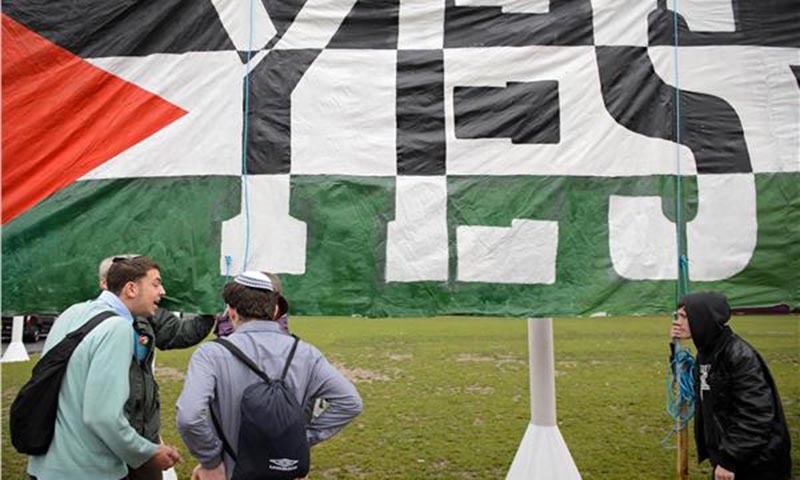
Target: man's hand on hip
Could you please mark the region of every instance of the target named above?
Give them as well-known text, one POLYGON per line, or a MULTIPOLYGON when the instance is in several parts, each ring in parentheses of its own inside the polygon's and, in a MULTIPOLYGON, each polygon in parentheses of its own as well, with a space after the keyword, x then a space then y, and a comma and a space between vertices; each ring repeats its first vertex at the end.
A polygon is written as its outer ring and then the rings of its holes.
POLYGON ((220 462, 218 466, 212 469, 204 469, 201 465, 197 465, 193 470, 191 480, 226 480, 226 474, 224 462, 220 462))
POLYGON ((735 474, 721 466, 717 465, 714 471, 714 480, 734 480, 735 474))

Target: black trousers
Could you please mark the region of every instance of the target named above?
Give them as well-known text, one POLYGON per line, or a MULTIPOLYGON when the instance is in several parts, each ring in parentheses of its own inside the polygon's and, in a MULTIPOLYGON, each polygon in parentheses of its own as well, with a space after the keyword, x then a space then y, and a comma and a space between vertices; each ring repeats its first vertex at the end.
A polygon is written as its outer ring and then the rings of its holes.
POLYGON ((129 471, 128 475, 127 480, 163 480, 163 472, 159 469, 150 466, 146 463, 139 468, 135 469, 129 467, 129 471))

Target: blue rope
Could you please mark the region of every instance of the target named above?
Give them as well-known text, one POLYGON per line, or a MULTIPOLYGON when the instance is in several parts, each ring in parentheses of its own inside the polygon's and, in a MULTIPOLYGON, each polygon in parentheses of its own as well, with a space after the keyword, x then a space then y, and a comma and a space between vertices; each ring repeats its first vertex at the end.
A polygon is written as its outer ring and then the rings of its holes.
POLYGON ((245 217, 244 221, 245 225, 245 238, 244 253, 242 267, 242 271, 246 270, 249 259, 250 239, 250 211, 248 181, 247 163, 249 123, 250 71, 252 48, 254 14, 253 16, 254 1, 250 0, 249 5, 249 26, 246 71, 244 83, 244 111, 242 145, 242 158, 241 162, 242 166, 242 182, 245 217))
POLYGON ((666 377, 666 386, 667 392, 666 411, 673 421, 673 426, 666 436, 662 441, 662 445, 666 445, 674 434, 685 428, 694 416, 695 399, 694 374, 696 367, 695 359, 688 348, 676 340, 673 344, 673 354, 669 370, 666 377))
MULTIPOLYGON (((249 259, 250 241, 250 226, 251 220, 248 181, 247 161, 248 147, 249 123, 250 71, 254 22, 254 17, 253 12, 254 4, 253 0, 249 1, 249 26, 247 56, 243 90, 244 90, 244 105, 241 166, 241 174, 242 194, 244 206, 244 227, 245 231, 244 240, 244 252, 241 271, 246 270, 249 259)), ((225 256, 226 266, 226 284, 230 274, 230 269, 232 258, 228 255, 225 256)))
MULTIPOLYGON (((666 409, 668 414, 672 419, 673 425, 661 443, 665 447, 673 435, 686 428, 689 422, 694 416, 695 403, 694 374, 696 363, 689 349, 681 344, 680 340, 674 340, 672 344, 672 355, 666 381, 666 409)), ((675 302, 676 306, 684 295, 689 293, 688 266, 688 257, 684 254, 683 238, 682 199, 682 179, 680 165, 681 125, 679 69, 678 64, 678 15, 677 0, 673 0, 673 31, 674 39, 673 58, 675 87, 676 145, 676 221, 677 259, 678 275, 675 287, 675 302)))
POLYGON ((227 283, 230 277, 230 270, 232 262, 232 257, 229 255, 224 256, 226 266, 225 267, 225 278, 224 283, 227 283))
POLYGON ((678 258, 678 279, 675 292, 676 304, 688 291, 688 260, 684 253, 683 240, 682 195, 682 178, 680 166, 680 148, 682 137, 682 132, 680 102, 680 88, 678 60, 678 38, 679 34, 678 25, 678 0, 673 0, 673 37, 674 42, 673 57, 675 92, 675 111, 676 163, 676 196, 675 200, 676 210, 676 234, 678 258))
POLYGON ((678 278, 679 286, 679 298, 684 295, 689 293, 688 266, 688 259, 686 255, 680 253, 679 258, 679 280, 678 278))

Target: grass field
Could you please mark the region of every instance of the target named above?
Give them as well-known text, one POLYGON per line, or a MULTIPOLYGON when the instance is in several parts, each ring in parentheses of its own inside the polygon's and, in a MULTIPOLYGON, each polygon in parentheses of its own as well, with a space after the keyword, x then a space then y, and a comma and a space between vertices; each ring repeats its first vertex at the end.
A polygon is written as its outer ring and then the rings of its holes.
MULTIPOLYGON (((503 479, 530 419, 527 361, 527 323, 521 319, 449 317, 424 319, 292 318, 291 327, 299 336, 316 345, 355 382, 365 402, 364 413, 337 437, 313 449, 311 479, 503 479)), ((665 376, 667 368, 669 319, 652 317, 620 318, 558 319, 554 321, 558 426, 584 479, 674 479, 674 451, 659 446, 671 423, 665 412, 665 376)), ((731 325, 764 355, 778 384, 792 435, 795 478, 800 478, 800 316, 733 318, 731 325)), ((161 387, 163 435, 168 443, 180 446, 185 461, 178 468, 179 477, 187 480, 194 462, 176 434, 174 406, 191 351, 158 352, 156 373, 161 387)), ((2 365, 3 432, 2 479, 25 479, 25 458, 14 451, 8 438, 7 411, 19 387, 27 380, 34 362, 2 365)), ((696 464, 692 442, 690 462, 691 479, 708 479, 710 469, 696 464)))

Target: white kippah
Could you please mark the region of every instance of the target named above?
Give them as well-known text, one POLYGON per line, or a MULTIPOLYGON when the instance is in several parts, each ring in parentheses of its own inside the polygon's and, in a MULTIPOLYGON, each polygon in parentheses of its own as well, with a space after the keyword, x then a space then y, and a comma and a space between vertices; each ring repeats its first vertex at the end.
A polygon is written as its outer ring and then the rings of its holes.
POLYGON ((246 271, 235 277, 234 282, 248 287, 270 291, 273 291, 273 285, 269 277, 258 271, 246 271))

